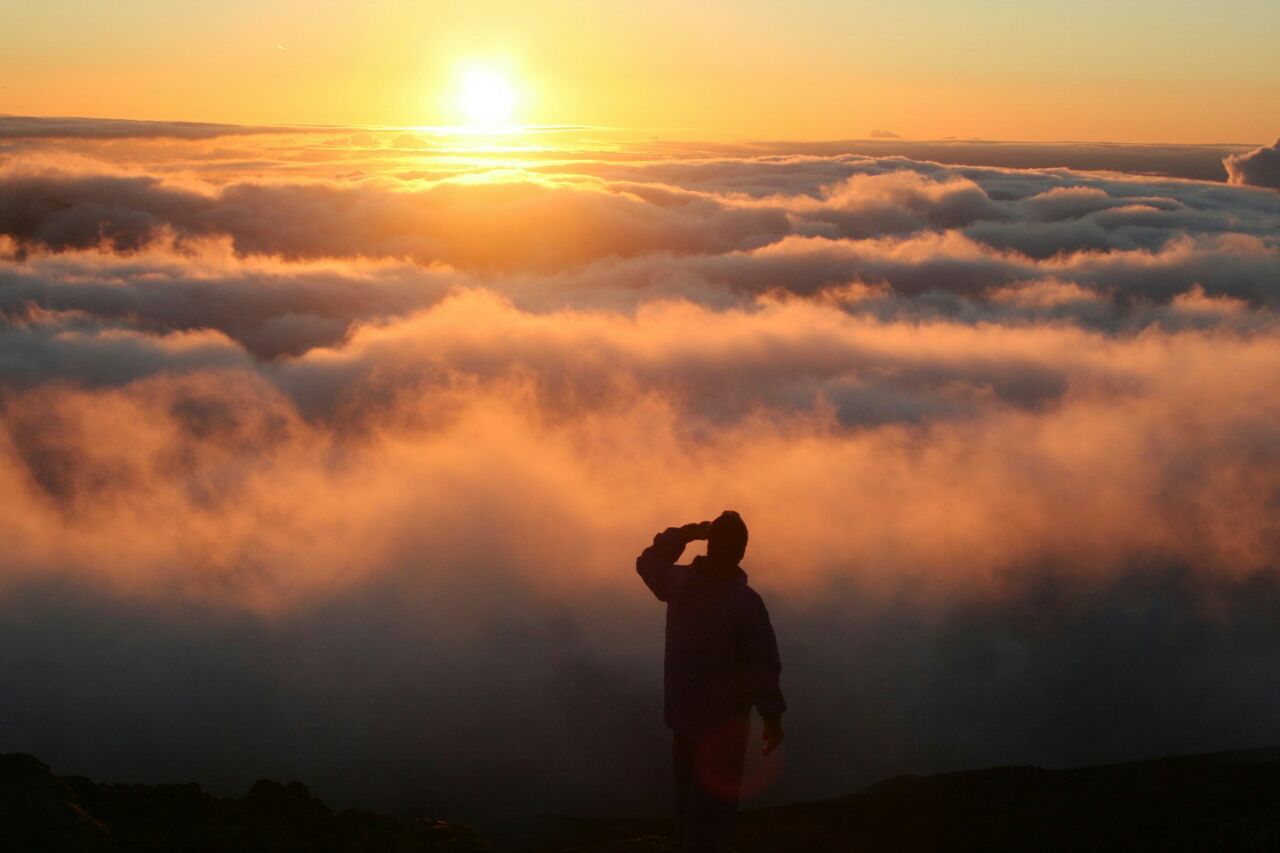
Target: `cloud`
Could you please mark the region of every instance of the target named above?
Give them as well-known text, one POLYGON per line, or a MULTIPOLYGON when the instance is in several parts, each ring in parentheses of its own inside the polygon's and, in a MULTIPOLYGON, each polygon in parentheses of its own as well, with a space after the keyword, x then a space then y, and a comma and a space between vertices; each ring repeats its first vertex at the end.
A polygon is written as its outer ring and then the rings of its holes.
POLYGON ((482 268, 556 268, 610 255, 628 255, 661 250, 677 252, 721 251, 764 243, 788 229, 785 211, 735 204, 658 187, 609 189, 598 186, 525 181, 475 184, 437 183, 410 191, 378 185, 342 185, 314 182, 290 184, 236 183, 207 191, 168 185, 152 176, 93 175, 18 172, 1 179, 0 234, 10 235, 21 249, 36 246, 58 250, 106 245, 116 251, 136 250, 161 239, 230 238, 238 253, 299 257, 402 257, 482 268))
POLYGON ((297 128, 220 124, 216 123, 68 117, 0 116, 0 139, 167 139, 201 140, 227 136, 299 132, 297 128))
POLYGON ((1262 146, 1251 151, 1227 156, 1224 160, 1230 183, 1280 189, 1280 139, 1274 145, 1262 146))
POLYGON ((1274 283, 1280 273, 1280 197, 1245 188, 1131 175, 955 166, 898 157, 622 149, 516 165, 344 137, 330 145, 266 151, 214 177, 182 142, 71 156, 58 145, 3 166, 0 215, 0 535, 0 680, 25 686, 0 701, 7 748, 33 751, 60 770, 122 780, 191 779, 231 792, 264 775, 303 778, 332 803, 468 818, 529 811, 636 813, 665 807, 667 777, 660 720, 661 612, 635 578, 630 562, 658 528, 736 507, 753 530, 746 568, 772 608, 782 647, 792 740, 774 800, 840 794, 883 776, 995 763, 1076 763, 1275 742, 1280 700, 1257 687, 1280 659, 1280 525, 1280 327, 1274 283))
POLYGON ((832 157, 853 154, 871 157, 898 156, 954 165, 1020 169, 1066 169, 1113 172, 1135 175, 1154 175, 1202 181, 1225 181, 1226 175, 1222 160, 1225 156, 1249 150, 1245 145, 1192 145, 1113 143, 1043 143, 984 140, 937 140, 925 141, 870 139, 806 142, 780 141, 756 145, 755 152, 832 157))
POLYGON ((901 138, 900 135, 891 131, 878 129, 873 129, 869 135, 871 139, 897 139, 901 138))
MULTIPOLYGON (((181 254, 161 246, 123 256, 95 250, 30 257, 20 263, 0 263, 0 311, 19 321, 34 310, 63 315, 67 322, 92 328, 95 323, 136 332, 162 333, 175 330, 215 330, 233 339, 256 357, 270 359, 340 342, 355 323, 408 313, 430 305, 445 295, 458 279, 449 269, 428 269, 397 262, 281 262, 270 258, 237 258, 226 243, 210 242, 191 246, 181 254)), ((34 359, 33 368, 45 363, 34 359)))
POLYGON ((609 259, 696 256, 717 259, 745 253, 770 253, 802 238, 832 240, 834 250, 866 256, 872 244, 847 241, 904 236, 914 241, 964 235, 978 244, 969 253, 986 266, 1018 275, 1030 262, 1007 256, 1008 250, 1047 261, 1046 268, 1108 249, 1162 253, 1190 238, 1207 247, 1225 235, 1257 235, 1261 251, 1275 247, 1276 203, 1241 199, 1233 208, 1224 188, 1198 185, 1125 183, 1109 179, 943 167, 896 160, 847 163, 847 177, 816 185, 803 169, 799 186, 751 198, 730 190, 690 190, 670 183, 680 172, 645 181, 508 178, 495 182, 302 181, 290 183, 179 184, 151 176, 10 169, 0 180, 7 204, 0 206, 0 232, 14 240, 18 251, 82 249, 105 244, 118 253, 163 243, 227 239, 238 254, 285 258, 403 258, 473 270, 552 273, 609 259))

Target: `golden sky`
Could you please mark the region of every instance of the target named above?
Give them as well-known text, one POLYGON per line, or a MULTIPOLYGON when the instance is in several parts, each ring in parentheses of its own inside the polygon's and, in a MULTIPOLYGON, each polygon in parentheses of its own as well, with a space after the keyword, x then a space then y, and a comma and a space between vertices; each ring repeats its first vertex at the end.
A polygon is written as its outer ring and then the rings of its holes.
POLYGON ((0 113, 307 124, 434 125, 461 122, 456 94, 468 69, 481 68, 506 80, 513 96, 513 120, 533 124, 587 124, 692 136, 808 139, 864 137, 877 129, 910 138, 980 137, 993 139, 1200 142, 1268 142, 1280 132, 1280 51, 1275 51, 1280 5, 1271 0, 1230 0, 1218 4, 1146 0, 1118 4, 1094 0, 1031 0, 1022 3, 916 0, 894 3, 753 0, 621 3, 576 0, 358 3, 351 0, 233 0, 216 4, 130 0, 109 3, 54 0, 10 7, 0 37, 0 113))

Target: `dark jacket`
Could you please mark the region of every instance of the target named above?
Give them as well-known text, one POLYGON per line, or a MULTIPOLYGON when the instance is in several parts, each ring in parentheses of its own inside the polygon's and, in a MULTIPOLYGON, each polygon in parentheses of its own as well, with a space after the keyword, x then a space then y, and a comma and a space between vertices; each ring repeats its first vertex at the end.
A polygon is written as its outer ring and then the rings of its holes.
POLYGON ((787 707, 779 687, 780 661, 775 637, 765 605, 759 595, 747 585, 747 575, 737 566, 714 566, 704 557, 698 557, 689 565, 675 565, 687 544, 680 529, 670 528, 654 537, 653 545, 645 549, 637 559, 637 571, 658 599, 667 603, 664 720, 676 733, 697 738, 720 724, 747 715, 753 704, 764 718, 780 716, 787 707))

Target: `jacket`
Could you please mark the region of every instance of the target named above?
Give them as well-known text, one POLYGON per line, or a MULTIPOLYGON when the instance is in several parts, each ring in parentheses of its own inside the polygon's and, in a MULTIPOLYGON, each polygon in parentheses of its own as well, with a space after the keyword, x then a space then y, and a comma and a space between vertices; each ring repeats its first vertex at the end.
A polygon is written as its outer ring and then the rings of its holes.
POLYGON ((738 566, 715 566, 705 557, 697 557, 690 565, 676 565, 686 546, 685 538, 679 529, 670 528, 654 537, 654 543, 640 554, 636 562, 637 572, 656 597, 667 604, 664 671, 664 720, 678 734, 696 738, 723 724, 746 717, 753 705, 765 719, 780 716, 787 707, 778 683, 781 667, 774 631, 762 598, 748 585, 746 573, 738 566))

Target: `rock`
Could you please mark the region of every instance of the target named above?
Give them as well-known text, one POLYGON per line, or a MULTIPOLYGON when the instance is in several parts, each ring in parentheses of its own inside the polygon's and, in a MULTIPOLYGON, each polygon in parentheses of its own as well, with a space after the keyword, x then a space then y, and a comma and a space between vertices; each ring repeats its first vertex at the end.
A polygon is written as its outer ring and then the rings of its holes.
POLYGON ((493 849, 476 830, 466 825, 443 820, 420 818, 412 822, 410 831, 413 838, 424 843, 427 850, 436 851, 489 851, 493 849))
POLYGON ((318 799, 312 797, 305 785, 297 781, 282 784, 271 780, 259 779, 252 786, 247 796, 241 801, 246 809, 268 819, 293 822, 323 819, 333 815, 328 806, 318 799))
POLYGON ((349 810, 337 815, 301 783, 259 779, 243 798, 215 798, 194 784, 97 784, 83 776, 59 777, 29 754, 0 755, 0 850, 4 853, 289 853, 413 853, 489 851, 493 849, 472 827, 431 818, 408 821, 385 815, 349 810))
POLYGON ((84 809, 71 785, 53 774, 47 766, 27 753, 0 754, 0 838, 7 853, 82 853, 103 853, 112 849, 112 840, 108 828, 84 809))

